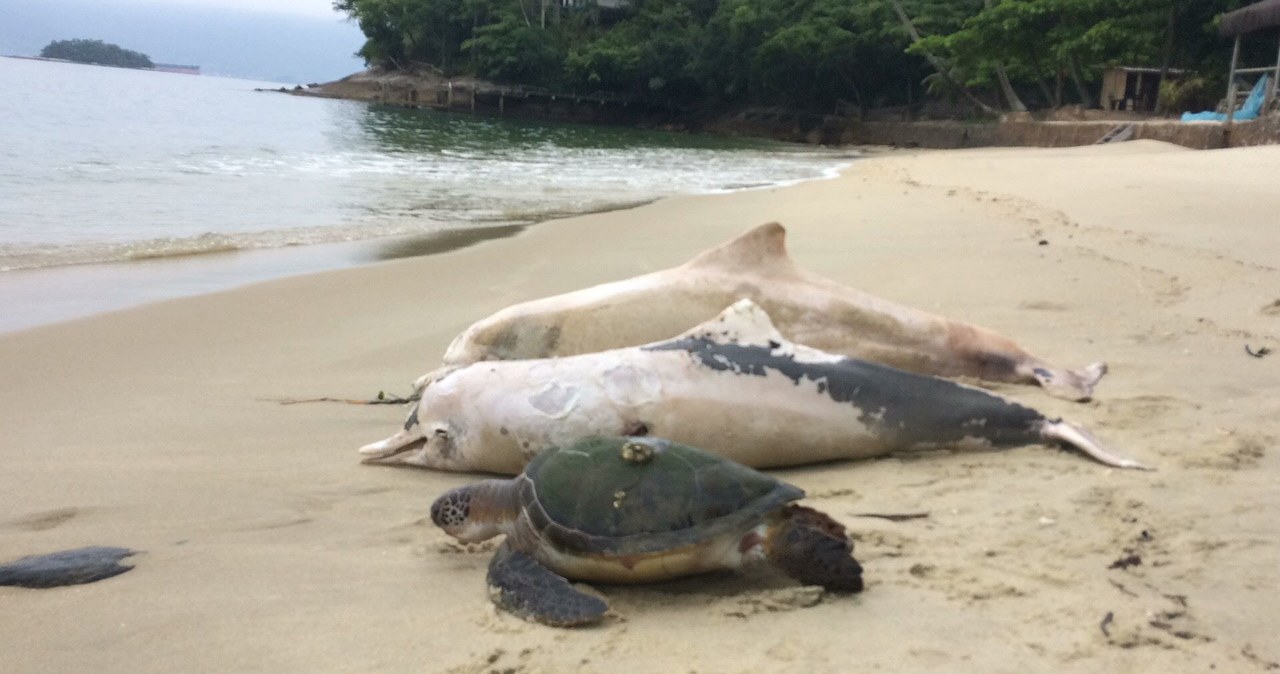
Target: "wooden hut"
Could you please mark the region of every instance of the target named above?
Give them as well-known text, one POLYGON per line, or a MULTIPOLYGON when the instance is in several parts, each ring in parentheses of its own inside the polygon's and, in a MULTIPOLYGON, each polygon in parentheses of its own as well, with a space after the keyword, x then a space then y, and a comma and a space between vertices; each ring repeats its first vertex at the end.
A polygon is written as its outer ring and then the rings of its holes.
POLYGON ((1184 71, 1176 69, 1169 69, 1134 67, 1114 67, 1106 70, 1103 75, 1102 86, 1099 101, 1105 109, 1127 111, 1150 112, 1155 111, 1162 78, 1175 81, 1181 78, 1184 71))

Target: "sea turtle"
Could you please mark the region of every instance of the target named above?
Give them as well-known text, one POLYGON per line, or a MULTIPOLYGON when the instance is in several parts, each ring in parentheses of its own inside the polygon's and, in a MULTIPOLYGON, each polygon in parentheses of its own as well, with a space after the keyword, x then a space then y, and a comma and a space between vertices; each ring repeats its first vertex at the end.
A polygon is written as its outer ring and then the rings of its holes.
POLYGON ((450 490, 432 504, 431 520, 459 541, 476 542, 507 534, 488 567, 490 596, 497 605, 521 617, 556 626, 576 626, 600 621, 609 606, 599 597, 573 588, 567 579, 608 583, 643 583, 767 562, 800 582, 839 592, 862 591, 861 567, 852 555, 853 547, 843 526, 821 512, 792 503, 805 495, 801 489, 732 461, 695 448, 652 437, 595 437, 541 453, 514 479, 493 479, 450 490))

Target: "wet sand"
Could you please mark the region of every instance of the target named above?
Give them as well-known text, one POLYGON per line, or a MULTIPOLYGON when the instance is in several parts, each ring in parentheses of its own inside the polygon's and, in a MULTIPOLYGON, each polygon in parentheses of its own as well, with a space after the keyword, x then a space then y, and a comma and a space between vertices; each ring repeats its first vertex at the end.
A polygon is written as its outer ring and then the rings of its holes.
POLYGON ((500 225, 432 232, 423 235, 281 248, 223 251, 191 255, 5 272, 0 287, 0 327, 1 333, 122 309, 156 301, 219 291, 286 276, 340 269, 376 261, 437 254, 466 247, 483 241, 514 236, 528 225, 500 225))
POLYGON ((0 671, 545 672, 1030 672, 1261 671, 1279 667, 1280 501, 1280 241, 1275 222, 1280 146, 1200 152, 1144 141, 1065 150, 1011 149, 893 155, 858 162, 837 179, 732 194, 674 198, 629 210, 566 219, 448 252, 269 282, 0 335, 0 504, 0 560, 87 545, 117 545, 140 550, 134 571, 92 585, 40 591, 0 587, 0 671), (707 577, 645 587, 605 588, 616 614, 598 628, 562 632, 495 612, 485 596, 483 577, 492 545, 457 546, 429 524, 426 508, 438 493, 475 477, 359 465, 354 448, 389 434, 403 420, 403 409, 318 403, 282 406, 271 399, 408 393, 411 380, 434 366, 453 336, 472 321, 514 302, 661 269, 770 219, 787 225, 792 256, 811 269, 886 298, 995 329, 1054 362, 1073 366, 1104 358, 1112 367, 1090 404, 1067 403, 1030 387, 999 385, 996 391, 1088 426, 1118 451, 1159 467, 1155 473, 1110 470, 1075 454, 1038 446, 995 452, 942 452, 780 471, 853 532, 869 586, 855 598, 831 595, 762 573, 707 577), (928 512, 927 518, 898 522, 858 516, 870 512, 928 512), (1246 347, 1278 352, 1254 359, 1246 347))

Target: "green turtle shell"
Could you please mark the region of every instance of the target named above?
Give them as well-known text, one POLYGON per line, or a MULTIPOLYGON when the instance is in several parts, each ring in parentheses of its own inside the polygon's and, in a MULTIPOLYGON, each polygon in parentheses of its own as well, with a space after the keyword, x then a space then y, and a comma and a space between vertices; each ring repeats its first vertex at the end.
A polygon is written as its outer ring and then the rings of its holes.
POLYGON ((520 499, 530 523, 547 541, 568 552, 595 554, 644 554, 691 545, 728 531, 748 528, 779 507, 804 496, 803 490, 728 459, 688 446, 653 438, 600 437, 545 451, 529 463, 520 479, 520 499), (633 456, 638 445, 642 451, 640 460, 633 456))

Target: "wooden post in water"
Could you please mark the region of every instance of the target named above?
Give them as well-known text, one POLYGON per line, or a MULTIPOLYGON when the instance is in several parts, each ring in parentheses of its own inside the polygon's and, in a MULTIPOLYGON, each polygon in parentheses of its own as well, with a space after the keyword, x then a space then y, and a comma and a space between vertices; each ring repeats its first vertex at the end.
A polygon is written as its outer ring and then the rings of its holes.
POLYGON ((505 105, 505 94, 500 91, 499 98, 499 113, 500 117, 504 115, 505 105))

